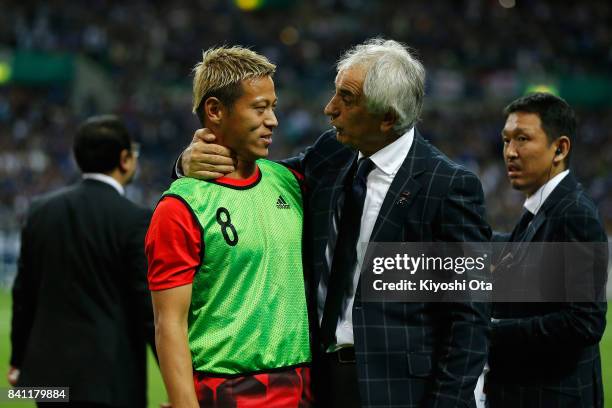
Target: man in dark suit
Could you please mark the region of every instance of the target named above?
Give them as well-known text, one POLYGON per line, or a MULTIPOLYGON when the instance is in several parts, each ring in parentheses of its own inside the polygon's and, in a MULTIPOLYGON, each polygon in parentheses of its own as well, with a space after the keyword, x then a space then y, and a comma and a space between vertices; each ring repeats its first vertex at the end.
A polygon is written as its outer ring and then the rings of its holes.
POLYGON ((136 172, 138 151, 123 123, 113 115, 92 117, 78 128, 74 142, 74 152, 76 161, 83 173, 83 180, 72 186, 51 193, 33 201, 23 228, 18 272, 13 289, 12 351, 10 376, 15 380, 20 370, 16 386, 70 387, 70 403, 60 406, 79 407, 146 407, 146 343, 153 344, 154 338, 152 308, 146 281, 146 264, 143 243, 151 212, 139 207, 124 197, 124 186, 130 182, 136 172))
MULTIPOLYGON (((574 302, 571 294, 567 302, 513 303, 494 303, 491 351, 489 362, 491 371, 487 376, 485 390, 490 407, 603 407, 603 398, 601 364, 598 344, 605 329, 606 304, 594 301, 574 302)), ((568 166, 572 144, 575 143, 576 121, 572 108, 563 100, 550 94, 536 93, 515 100, 505 108, 506 122, 502 133, 504 144, 504 158, 512 187, 526 194, 525 212, 509 238, 510 242, 607 242, 605 231, 595 205, 571 173, 568 166)), ((576 273, 568 264, 568 260, 559 253, 553 256, 555 267, 540 266, 537 271, 552 270, 555 278, 547 280, 541 289, 542 296, 554 286, 571 281, 576 273)), ((586 268, 577 282, 592 282, 601 290, 605 290, 606 259, 598 266, 586 268)), ((511 269, 509 274, 516 273, 519 269, 511 269)))
MULTIPOLYGON (((399 42, 376 39, 361 44, 346 52, 338 64, 335 95, 324 109, 335 129, 325 133, 300 156, 283 162, 305 176, 305 259, 311 272, 310 291, 314 322, 313 381, 320 406, 341 407, 373 406, 452 407, 474 406, 474 387, 486 360, 489 316, 486 305, 471 303, 398 303, 364 302, 360 300, 359 277, 364 255, 364 242, 442 241, 482 242, 490 240, 490 230, 484 218, 484 200, 480 182, 473 174, 450 160, 421 137, 415 127, 423 102, 425 74, 423 66, 399 42)), ((212 137, 201 131, 183 154, 181 164, 188 176, 209 177, 225 170, 213 165, 232 165, 219 158, 211 159, 209 154, 230 154, 217 146, 205 145, 198 138, 210 141, 212 137)))

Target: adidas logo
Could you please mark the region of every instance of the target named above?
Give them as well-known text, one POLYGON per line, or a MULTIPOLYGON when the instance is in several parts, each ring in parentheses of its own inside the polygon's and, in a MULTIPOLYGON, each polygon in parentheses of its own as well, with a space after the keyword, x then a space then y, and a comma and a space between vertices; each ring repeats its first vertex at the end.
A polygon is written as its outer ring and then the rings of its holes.
POLYGON ((279 196, 276 203, 277 208, 282 209, 289 209, 290 207, 289 205, 282 196, 279 196))

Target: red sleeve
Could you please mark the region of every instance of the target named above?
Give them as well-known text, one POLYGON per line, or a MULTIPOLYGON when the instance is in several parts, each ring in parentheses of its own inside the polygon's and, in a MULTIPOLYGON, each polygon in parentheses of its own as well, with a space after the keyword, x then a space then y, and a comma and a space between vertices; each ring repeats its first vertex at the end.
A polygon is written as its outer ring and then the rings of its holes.
POLYGON ((174 197, 164 197, 155 209, 145 240, 145 250, 148 261, 148 281, 150 290, 163 290, 192 283, 195 272, 201 262, 202 230, 191 211, 183 201, 174 197))
POLYGON ((304 175, 296 170, 290 167, 286 166, 286 167, 295 177, 298 182, 298 183, 303 194, 307 192, 306 185, 304 179, 304 175))
POLYGON ((304 178, 303 174, 289 167, 286 167, 287 169, 291 171, 298 180, 299 182, 303 182, 304 180, 304 178))

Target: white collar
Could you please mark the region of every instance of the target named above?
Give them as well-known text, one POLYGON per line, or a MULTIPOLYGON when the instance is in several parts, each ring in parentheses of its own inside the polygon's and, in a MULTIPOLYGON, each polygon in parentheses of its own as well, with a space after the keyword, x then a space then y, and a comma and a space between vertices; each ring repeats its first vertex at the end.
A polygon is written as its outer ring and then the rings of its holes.
POLYGON ((543 185, 532 195, 525 200, 524 207, 530 212, 535 215, 539 210, 548 197, 557 186, 569 173, 569 169, 568 169, 558 174, 543 185))
MULTIPOLYGON (((414 141, 414 127, 413 127, 396 140, 370 156, 371 161, 387 175, 394 175, 398 171, 405 159, 414 141)), ((363 153, 359 152, 359 159, 364 157, 363 153)))
POLYGON ((102 173, 83 173, 82 176, 83 179, 91 179, 99 181, 108 184, 114 188, 118 191, 120 195, 125 195, 125 190, 123 186, 116 180, 112 177, 102 173))

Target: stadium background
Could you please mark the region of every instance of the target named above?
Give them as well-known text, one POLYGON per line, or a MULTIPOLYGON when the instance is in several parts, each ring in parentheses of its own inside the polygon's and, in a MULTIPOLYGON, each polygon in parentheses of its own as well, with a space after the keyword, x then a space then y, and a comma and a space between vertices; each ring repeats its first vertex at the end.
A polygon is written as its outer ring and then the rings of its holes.
MULTIPOLYGON (((572 147, 572 167, 598 205, 609 235, 612 231, 612 42, 612 4, 607 1, 569 2, 510 0, 405 1, 339 0, 290 1, 282 0, 199 0, 133 1, 3 0, 0 12, 0 373, 8 366, 10 307, 8 291, 15 273, 20 222, 33 196, 75 181, 79 177, 69 149, 76 124, 93 113, 115 112, 125 120, 142 146, 138 180, 127 190, 130 198, 152 208, 169 182, 169 173, 176 155, 188 144, 198 124, 191 112, 190 68, 201 58, 201 50, 217 44, 239 44, 252 47, 279 65, 275 79, 279 101, 277 113, 280 124, 272 148, 272 158, 282 158, 300 151, 329 126, 321 110, 333 91, 334 62, 346 48, 374 36, 390 37, 413 46, 428 70, 427 96, 419 130, 443 151, 478 174, 486 194, 488 218, 494 229, 508 230, 519 216, 523 197, 509 188, 501 157, 502 106, 529 90, 542 89, 557 93, 574 105, 580 118, 579 139, 572 147)), ((608 329, 602 345, 604 371, 608 405, 612 404, 612 329, 608 329)), ((164 399, 163 387, 155 365, 151 365, 151 407, 164 399)), ((0 389, 8 384, 2 374, 0 389)))

